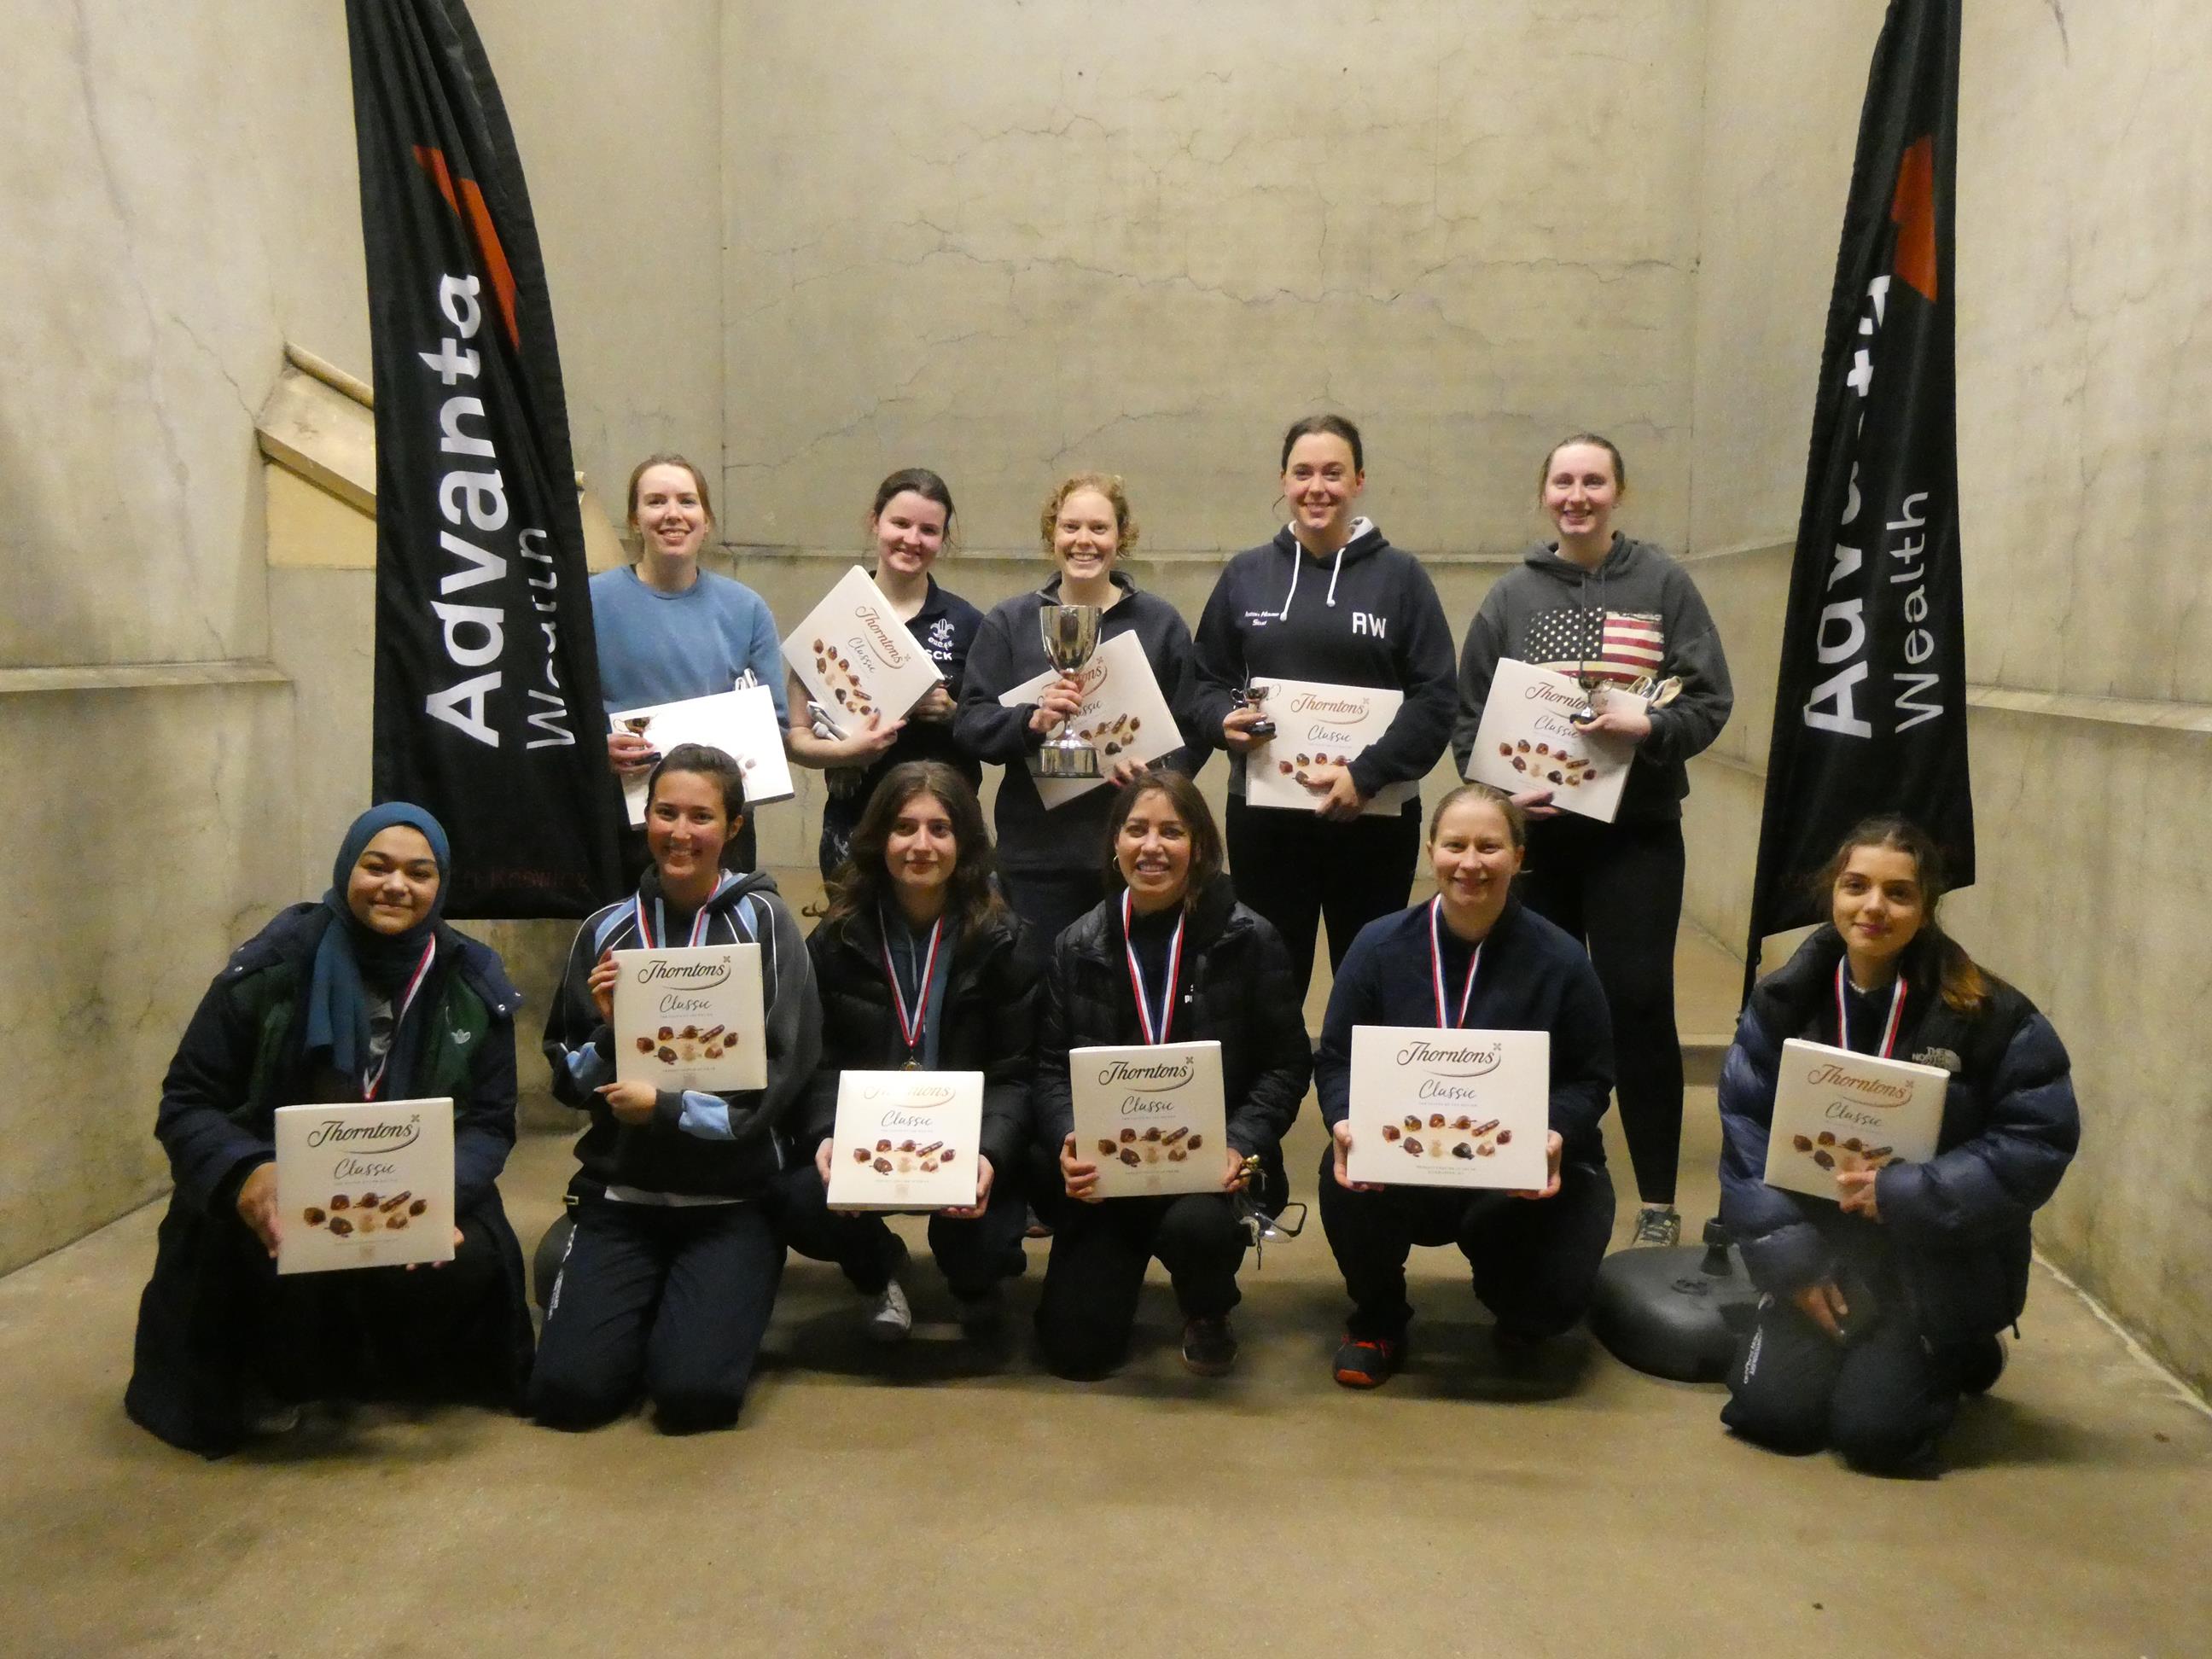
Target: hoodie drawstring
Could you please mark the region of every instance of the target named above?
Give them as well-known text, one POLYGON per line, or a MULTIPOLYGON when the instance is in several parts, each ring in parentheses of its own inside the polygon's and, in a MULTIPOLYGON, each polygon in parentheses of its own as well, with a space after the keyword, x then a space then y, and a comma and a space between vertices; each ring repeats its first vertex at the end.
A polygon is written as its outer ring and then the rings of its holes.
MULTIPOLYGON (((1278 615, 1278 620, 1286 621, 1295 596, 1304 553, 1304 545, 1294 544, 1292 578, 1283 609, 1278 615)), ((1325 604, 1332 609, 1335 604, 1334 595, 1346 549, 1351 544, 1349 540, 1337 550, 1332 567, 1332 574, 1325 604)))

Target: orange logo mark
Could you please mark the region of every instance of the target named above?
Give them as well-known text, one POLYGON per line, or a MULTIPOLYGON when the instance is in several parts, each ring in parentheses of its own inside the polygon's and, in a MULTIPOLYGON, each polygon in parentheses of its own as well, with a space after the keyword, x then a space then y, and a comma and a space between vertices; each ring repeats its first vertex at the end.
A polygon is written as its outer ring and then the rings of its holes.
POLYGON ((1937 299, 1938 271, 1932 137, 1924 135, 1908 146, 1901 162, 1889 216, 1899 228, 1893 260, 1894 275, 1932 303, 1937 299))
POLYGON ((449 207, 469 229, 491 285, 495 304, 511 345, 519 349, 519 326, 515 307, 516 284, 490 212, 478 185, 472 179, 454 180, 441 150, 418 145, 413 149, 416 160, 431 177, 449 207))

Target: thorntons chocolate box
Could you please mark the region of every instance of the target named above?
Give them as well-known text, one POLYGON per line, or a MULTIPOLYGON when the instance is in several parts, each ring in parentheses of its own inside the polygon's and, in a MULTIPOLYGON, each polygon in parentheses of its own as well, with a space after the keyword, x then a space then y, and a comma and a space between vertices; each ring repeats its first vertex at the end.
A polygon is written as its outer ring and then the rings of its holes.
MULTIPOLYGON (((1148 763, 1182 744, 1182 738, 1137 635, 1125 632, 1100 645, 1079 676, 1082 705, 1068 726, 1078 738, 1091 744, 1102 757, 1101 778, 1085 780, 1035 778, 1039 795, 1048 809, 1055 808, 1104 783, 1104 775, 1124 756, 1148 763)), ((1008 708, 1033 702, 1060 678, 1057 670, 1049 670, 1003 693, 998 701, 1008 708)))
MULTIPOLYGON (((783 723, 776 715, 772 693, 767 686, 753 685, 713 696, 618 711, 610 716, 611 729, 631 731, 645 738, 664 756, 683 743, 696 743, 716 748, 733 757, 742 771, 747 806, 788 799, 795 793, 783 745, 783 723)), ((629 821, 634 827, 644 824, 649 773, 626 775, 623 782, 629 821)))
POLYGON ((856 564, 782 643, 783 653, 811 698, 828 712, 835 726, 848 736, 858 732, 872 714, 886 723, 900 719, 941 678, 933 661, 892 611, 866 571, 856 564))
MULTIPOLYGON (((1612 822, 1635 750, 1635 744, 1613 736, 1585 734, 1571 716, 1587 706, 1583 692, 1573 676, 1502 658, 1496 669, 1465 776, 1515 793, 1541 788, 1551 789, 1553 806, 1604 822, 1612 822)), ((1593 695, 1599 708, 1624 702, 1643 708, 1646 701, 1619 687, 1601 686, 1593 695)))
POLYGON ((929 1210, 971 1206, 975 1200, 983 1076, 981 1072, 896 1071, 842 1072, 833 1134, 828 1201, 836 1209, 929 1210))
POLYGON ((1078 1158, 1099 1168, 1098 1194, 1106 1198, 1221 1190, 1225 1167, 1225 1108, 1218 1042, 1079 1048, 1068 1053, 1078 1158))
POLYGON ((1547 1184, 1550 1034, 1540 1031, 1356 1026, 1353 1034, 1348 1119, 1353 1139, 1346 1164, 1350 1177, 1360 1182, 1538 1190, 1547 1184))
POLYGON ((767 1081, 763 987, 759 946, 748 944, 646 951, 617 951, 613 1025, 617 1080, 647 1082, 658 1090, 720 1092, 763 1088, 767 1081))
POLYGON ((274 1113, 280 1274, 450 1261, 453 1255, 453 1103, 450 1097, 280 1108, 274 1113))
MULTIPOLYGON (((1247 757, 1246 799, 1249 805, 1314 811, 1320 797, 1299 781, 1312 766, 1347 763, 1383 734, 1404 702, 1401 691, 1370 687, 1278 679, 1254 683, 1266 716, 1276 725, 1276 736, 1255 747, 1247 757)), ((1387 786, 1369 800, 1363 815, 1396 817, 1419 790, 1418 781, 1387 786)))
POLYGON ((1831 1200, 1840 1199, 1834 1175, 1840 1171, 1878 1170, 1893 1162, 1923 1162, 1935 1153, 1950 1073, 1937 1066, 1871 1056, 1800 1039, 1785 1041, 1778 1065, 1764 1179, 1770 1186, 1831 1200))

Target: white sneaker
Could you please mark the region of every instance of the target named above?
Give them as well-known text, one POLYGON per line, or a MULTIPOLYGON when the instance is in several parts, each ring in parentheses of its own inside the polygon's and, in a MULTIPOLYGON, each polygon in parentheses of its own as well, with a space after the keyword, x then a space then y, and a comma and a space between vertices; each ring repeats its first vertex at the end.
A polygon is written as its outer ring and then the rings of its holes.
POLYGON ((894 1276, 873 1302, 866 1318, 866 1328, 870 1338, 883 1344, 895 1344, 905 1340, 910 1334, 913 1320, 909 1302, 899 1281, 894 1276))

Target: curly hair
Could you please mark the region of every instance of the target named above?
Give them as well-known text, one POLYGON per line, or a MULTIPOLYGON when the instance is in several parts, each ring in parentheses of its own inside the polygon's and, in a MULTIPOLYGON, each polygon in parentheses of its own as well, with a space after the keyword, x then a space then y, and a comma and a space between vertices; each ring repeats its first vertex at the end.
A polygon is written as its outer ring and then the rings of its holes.
POLYGON ((1061 508, 1070 496, 1081 490, 1093 490, 1108 500, 1115 513, 1117 527, 1116 556, 1125 556, 1137 543, 1140 530, 1132 514, 1121 477, 1086 471, 1074 474, 1063 480, 1046 501, 1039 520, 1042 545, 1047 554, 1053 552, 1055 530, 1061 508))

